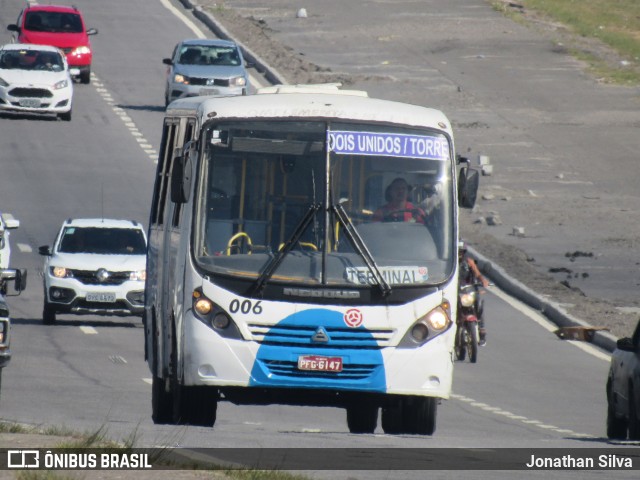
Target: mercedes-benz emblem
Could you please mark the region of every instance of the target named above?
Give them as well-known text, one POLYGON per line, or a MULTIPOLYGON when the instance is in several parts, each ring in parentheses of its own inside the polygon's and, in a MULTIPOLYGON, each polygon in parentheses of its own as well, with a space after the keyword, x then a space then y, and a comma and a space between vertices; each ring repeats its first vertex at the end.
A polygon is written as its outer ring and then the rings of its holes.
POLYGON ((103 282, 107 280, 110 276, 110 274, 106 269, 102 268, 96 272, 96 278, 101 282, 103 282))

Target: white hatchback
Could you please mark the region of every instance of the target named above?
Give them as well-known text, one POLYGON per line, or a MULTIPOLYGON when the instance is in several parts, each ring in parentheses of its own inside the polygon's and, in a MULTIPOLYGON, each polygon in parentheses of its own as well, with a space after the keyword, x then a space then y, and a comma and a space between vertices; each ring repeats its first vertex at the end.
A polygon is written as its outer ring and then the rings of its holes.
POLYGON ((71 120, 73 90, 73 83, 64 53, 56 47, 43 45, 19 44, 8 44, 0 47, 0 111, 12 111, 25 113, 46 114, 54 114, 66 122, 71 120))
POLYGON ((144 309, 144 292, 146 276, 146 255, 147 243, 145 231, 142 225, 136 221, 105 219, 69 219, 63 223, 52 247, 40 246, 39 253, 45 257, 44 268, 44 295, 43 324, 53 324, 56 320, 56 314, 61 313, 80 315, 89 314, 127 316, 142 316, 144 309))

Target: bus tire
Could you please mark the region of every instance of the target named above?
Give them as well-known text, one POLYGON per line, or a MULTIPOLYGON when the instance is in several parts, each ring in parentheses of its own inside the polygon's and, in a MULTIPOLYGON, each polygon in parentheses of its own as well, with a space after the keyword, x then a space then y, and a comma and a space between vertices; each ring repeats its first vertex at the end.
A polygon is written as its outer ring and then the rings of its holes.
POLYGON ((165 383, 164 379, 153 375, 152 384, 152 419, 155 424, 171 424, 173 411, 172 398, 171 392, 165 392, 165 383))
POLYGON ((408 402, 405 420, 405 426, 410 427, 411 433, 422 435, 431 435, 435 432, 436 424, 437 409, 438 399, 433 397, 414 397, 408 402), (411 424, 407 424, 410 418, 411 424))
POLYGON ((179 414, 178 423, 197 426, 209 427, 213 427, 215 423, 217 414, 218 391, 215 387, 201 386, 181 386, 180 389, 178 410, 179 414))
POLYGON ((346 410, 347 416, 347 423, 350 433, 361 434, 374 433, 377 425, 378 417, 378 406, 364 401, 364 404, 357 404, 355 403, 347 406, 346 410))
POLYGON ((403 402, 399 402, 393 405, 383 406, 381 414, 381 424, 383 431, 387 434, 400 434, 404 433, 403 418, 403 402))

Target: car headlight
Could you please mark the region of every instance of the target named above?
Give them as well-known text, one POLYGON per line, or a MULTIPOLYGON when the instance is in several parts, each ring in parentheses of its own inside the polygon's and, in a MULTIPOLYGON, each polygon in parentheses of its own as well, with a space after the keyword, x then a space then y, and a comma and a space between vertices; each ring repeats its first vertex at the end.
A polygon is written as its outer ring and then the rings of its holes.
POLYGON ((90 48, 87 46, 80 46, 75 49, 72 54, 75 55, 90 54, 91 52, 90 48))
POLYGON ((130 280, 139 281, 145 281, 146 279, 146 270, 141 270, 137 271, 134 271, 130 272, 130 280))
POLYGON ((475 296, 476 298, 475 292, 472 292, 468 293, 464 293, 460 295, 460 301, 461 305, 465 307, 469 307, 473 305, 475 302, 475 296))
POLYGON ((72 271, 63 267, 51 267, 50 269, 52 276, 56 277, 57 278, 63 278, 72 277, 72 271))
POLYGON ((58 82, 54 85, 54 89, 56 89, 56 90, 65 88, 68 86, 68 82, 66 79, 58 82))
POLYGON ((0 86, 5 87, 9 86, 9 85, 5 80, 0 77, 0 86))
POLYGON ((173 79, 174 83, 178 83, 188 85, 189 83, 189 78, 180 74, 175 74, 173 79))
POLYGON ((246 78, 242 76, 238 77, 234 77, 229 80, 230 85, 235 86, 245 86, 246 84, 246 78))

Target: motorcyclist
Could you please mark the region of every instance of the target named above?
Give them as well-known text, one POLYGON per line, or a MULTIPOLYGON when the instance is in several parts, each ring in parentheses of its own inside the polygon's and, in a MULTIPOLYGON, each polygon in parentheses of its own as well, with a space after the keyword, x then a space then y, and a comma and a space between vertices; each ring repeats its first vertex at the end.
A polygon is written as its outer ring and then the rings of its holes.
MULTIPOLYGON (((474 259, 469 254, 466 243, 462 242, 459 247, 458 251, 459 269, 459 279, 460 285, 480 283, 483 287, 487 288, 490 284, 487 278, 483 276, 474 259)), ((478 314, 479 339, 478 344, 482 346, 486 345, 486 329, 483 312, 482 304, 478 295, 476 298, 476 310, 478 314)))

